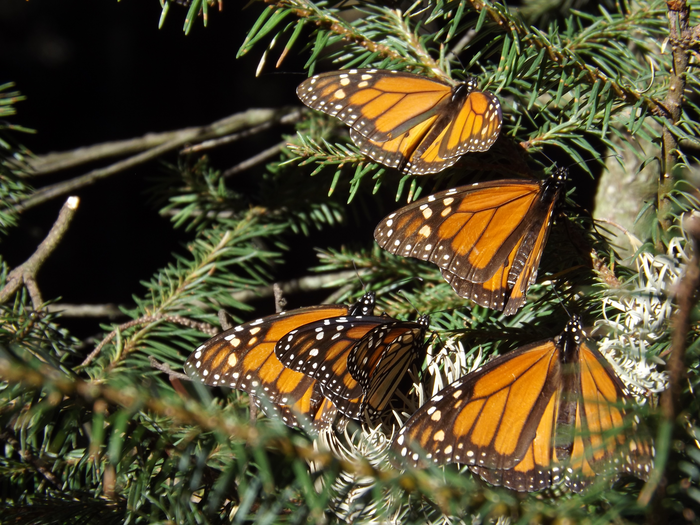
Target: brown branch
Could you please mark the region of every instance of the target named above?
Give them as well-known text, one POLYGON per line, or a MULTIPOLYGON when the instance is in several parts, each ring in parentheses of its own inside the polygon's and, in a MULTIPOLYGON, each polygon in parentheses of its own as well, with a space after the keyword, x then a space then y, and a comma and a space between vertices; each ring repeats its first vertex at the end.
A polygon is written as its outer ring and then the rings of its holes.
POLYGON ((265 122, 276 121, 288 116, 292 112, 298 113, 298 108, 284 108, 279 110, 271 109, 251 109, 241 113, 235 114, 206 126, 181 130, 177 132, 166 141, 150 148, 143 152, 103 168, 99 168, 81 176, 39 189, 29 197, 15 206, 17 211, 21 212, 41 204, 62 195, 93 184, 98 181, 159 157, 165 153, 179 148, 194 141, 199 141, 231 134, 232 132, 258 125, 265 122))
POLYGON ((47 236, 41 243, 33 255, 20 266, 10 272, 4 287, 0 292, 0 303, 7 301, 9 297, 19 290, 23 283, 29 291, 33 306, 36 310, 40 310, 43 304, 41 294, 36 283, 36 275, 43 264, 59 243, 67 230, 79 204, 79 197, 72 196, 67 199, 60 211, 57 219, 47 236))
POLYGON ((232 167, 222 173, 222 178, 227 178, 252 167, 253 166, 266 161, 275 156, 287 145, 286 140, 275 145, 232 167))
POLYGON ((185 374, 178 372, 173 371, 168 364, 159 362, 155 357, 149 355, 149 361, 152 367, 165 373, 171 378, 181 379, 188 381, 193 381, 190 377, 185 374))
POLYGON ((218 334, 218 329, 206 323, 198 322, 184 317, 172 315, 156 315, 142 317, 120 325, 106 336, 78 367, 85 367, 95 359, 105 345, 115 338, 118 333, 132 327, 146 325, 161 321, 166 321, 196 329, 211 336, 218 334))
MULTIPOLYGON (((187 135, 197 135, 206 127, 190 127, 178 130, 145 134, 141 137, 126 140, 103 143, 75 149, 70 151, 50 153, 29 159, 28 163, 32 176, 38 176, 48 174, 104 159, 137 153, 157 147, 187 135)), ((278 117, 278 110, 268 109, 260 109, 254 111, 269 111, 272 118, 241 133, 226 136, 221 140, 223 144, 248 136, 256 131, 261 131, 277 124, 287 124, 295 122, 301 115, 303 110, 296 108, 287 108, 286 112, 278 117)), ((211 126, 226 122, 247 113, 239 113, 221 120, 211 126)), ((182 154, 197 150, 196 146, 183 149, 182 154)))
MULTIPOLYGON (((673 67, 669 77, 669 87, 663 104, 667 109, 669 114, 666 118, 675 125, 681 119, 685 84, 685 77, 689 63, 689 57, 688 46, 692 36, 689 23, 690 11, 687 3, 683 0, 667 0, 669 27, 669 38, 672 49, 673 61, 673 67)), ((662 133, 663 147, 661 176, 658 190, 659 210, 658 220, 666 231, 671 224, 671 211, 673 204, 668 195, 672 189, 674 181, 671 175, 679 157, 677 138, 665 123, 662 133)))
POLYGON ((287 303, 286 299, 284 297, 284 293, 282 288, 279 283, 273 283, 273 291, 275 303, 275 313, 281 313, 284 309, 287 303))
POLYGON ((225 145, 247 137, 253 136, 274 126, 292 124, 298 121, 304 113, 308 113, 308 110, 300 108, 289 113, 274 121, 268 121, 244 131, 219 138, 205 141, 195 145, 187 147, 181 150, 180 154, 196 153, 225 145))
POLYGON ((669 387, 661 397, 661 405, 664 416, 668 421, 674 421, 676 416, 683 408, 681 402, 682 387, 685 377, 685 356, 687 336, 691 328, 691 321, 692 311, 698 300, 698 292, 700 284, 700 215, 696 215, 686 221, 684 229, 691 237, 693 244, 693 255, 686 267, 684 275, 676 292, 676 297, 678 308, 673 320, 673 331, 671 345, 671 354, 667 364, 667 369, 669 377, 669 387))
POLYGON ((61 317, 82 318, 97 318, 104 317, 111 320, 126 316, 116 305, 110 303, 106 304, 80 304, 58 303, 54 303, 46 306, 45 310, 51 313, 60 313, 61 317))

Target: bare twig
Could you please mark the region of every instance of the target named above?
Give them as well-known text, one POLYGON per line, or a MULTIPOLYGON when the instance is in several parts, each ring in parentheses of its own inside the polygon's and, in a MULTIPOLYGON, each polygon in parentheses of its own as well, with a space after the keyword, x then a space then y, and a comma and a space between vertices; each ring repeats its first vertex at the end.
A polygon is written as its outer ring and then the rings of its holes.
POLYGON ((72 196, 67 199, 60 211, 57 219, 46 238, 42 242, 32 256, 20 266, 16 268, 9 273, 5 287, 0 292, 0 303, 4 302, 18 290, 23 283, 28 289, 34 308, 39 311, 43 304, 40 292, 36 283, 36 276, 42 265, 58 244, 67 230, 79 204, 79 197, 72 196))
POLYGON ((54 198, 90 185, 100 180, 154 159, 170 151, 177 149, 190 142, 227 135, 235 131, 259 125, 264 122, 277 121, 293 112, 299 112, 297 108, 284 108, 279 110, 269 109, 251 109, 241 113, 233 115, 209 125, 197 128, 191 128, 179 131, 169 140, 138 154, 104 168, 100 168, 78 177, 39 189, 31 196, 15 206, 16 210, 20 212, 44 203, 54 198))
MULTIPOLYGON (((673 67, 669 73, 669 87, 663 103, 668 112, 667 118, 670 124, 676 125, 681 118, 682 112, 686 73, 689 65, 689 57, 688 44, 691 40, 691 32, 689 23, 690 11, 687 3, 683 0, 667 0, 669 27, 669 39, 672 47, 673 67)), ((670 210, 673 204, 668 197, 674 183, 671 173, 675 167, 679 156, 678 147, 678 141, 671 130, 669 125, 664 124, 662 135, 663 143, 662 167, 658 190, 659 208, 659 222, 667 229, 671 224, 670 210)))
MULTIPOLYGON (((103 143, 76 149, 71 151, 50 153, 29 159, 28 164, 33 177, 52 173, 66 169, 73 168, 88 163, 115 157, 132 154, 147 150, 180 138, 184 135, 195 135, 205 128, 197 127, 191 127, 178 130, 146 134, 141 137, 126 140, 103 143)), ((276 121, 274 118, 254 128, 269 127, 276 124, 286 124, 295 122, 304 111, 297 108, 287 108, 276 121)), ((223 123, 242 114, 235 114, 218 122, 223 123)), ((259 109, 254 111, 270 111, 272 115, 277 116, 278 112, 274 110, 259 109)), ((189 148, 185 148, 184 152, 188 152, 189 148)))
POLYGON ((211 336, 218 334, 218 329, 206 323, 198 322, 185 317, 170 315, 156 315, 143 317, 120 325, 106 336, 97 346, 85 359, 78 367, 83 367, 87 365, 96 358, 104 346, 112 340, 121 331, 137 326, 145 325, 161 321, 166 321, 194 328, 211 336))
POLYGON ((222 330, 226 331, 234 327, 234 319, 223 309, 218 310, 218 317, 222 330))
POLYGON ((175 378, 189 381, 193 380, 185 374, 178 372, 173 371, 168 364, 159 362, 155 357, 149 355, 149 361, 152 367, 165 373, 171 378, 175 378))
POLYGON ((282 288, 279 283, 273 283, 273 291, 275 303, 275 312, 278 313, 283 312, 287 302, 285 298, 284 299, 284 294, 282 288))
POLYGON ((60 313, 62 317, 83 318, 99 318, 104 317, 113 320, 126 315, 115 305, 110 303, 106 304, 80 304, 54 303, 46 306, 46 310, 51 313, 60 313))
POLYGON ((446 56, 445 61, 449 64, 453 60, 457 59, 459 54, 462 52, 465 47, 469 44, 476 34, 476 31, 472 28, 465 32, 465 33, 458 42, 454 45, 446 56))
MULTIPOLYGON (((356 277, 358 275, 353 271, 342 271, 340 272, 309 276, 284 282, 279 284, 284 294, 289 295, 303 291, 313 291, 318 290, 324 287, 329 287, 356 277)), ((232 294, 233 299, 239 302, 246 303, 256 299, 274 296, 274 286, 267 286, 250 290, 246 290, 232 294)))
POLYGON ((248 169, 253 166, 266 161, 275 156, 278 155, 282 148, 286 146, 287 142, 283 141, 265 150, 223 172, 221 177, 227 178, 248 169))
POLYGON ((215 139, 204 141, 198 144, 184 148, 179 152, 182 154, 196 153, 202 151, 215 148, 256 134, 271 128, 276 125, 281 125, 292 124, 298 121, 305 110, 301 109, 297 109, 296 111, 292 111, 278 119, 273 121, 269 121, 241 132, 215 139))

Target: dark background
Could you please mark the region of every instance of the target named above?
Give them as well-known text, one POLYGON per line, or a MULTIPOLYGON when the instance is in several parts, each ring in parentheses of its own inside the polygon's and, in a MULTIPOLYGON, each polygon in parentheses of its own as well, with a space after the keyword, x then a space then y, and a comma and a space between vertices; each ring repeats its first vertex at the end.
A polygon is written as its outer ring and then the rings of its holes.
MULTIPOLYGON (((0 84, 11 80, 28 99, 16 105, 18 114, 9 121, 37 130, 35 135, 18 134, 17 138, 37 155, 140 136, 144 134, 207 124, 250 107, 277 107, 298 103, 294 89, 304 76, 299 44, 279 72, 273 68, 282 47, 275 49, 260 79, 254 76, 265 42, 243 59, 234 58, 248 30, 265 6, 257 3, 244 10, 245 2, 225 2, 224 10, 210 9, 208 27, 204 28, 200 17, 187 37, 182 30, 187 8, 173 4, 162 30, 157 29, 161 10, 159 0, 95 1, 91 0, 13 0, 0 3, 0 84)), ((60 297, 62 302, 132 304, 132 295, 144 293, 139 283, 172 260, 171 252, 185 253, 183 245, 192 235, 172 228, 167 218, 160 217, 149 190, 164 167, 154 161, 76 192, 82 201, 68 233, 39 273, 39 285, 45 300, 60 297)), ((1 244, 2 255, 13 268, 30 256, 51 227, 66 196, 23 213, 19 224, 1 244)), ((280 141, 280 128, 209 153, 215 165, 223 170, 280 141)), ((113 159, 96 165, 39 177, 33 182, 36 188, 68 179, 117 160, 113 159)), ((176 153, 163 160, 177 162, 176 153)))

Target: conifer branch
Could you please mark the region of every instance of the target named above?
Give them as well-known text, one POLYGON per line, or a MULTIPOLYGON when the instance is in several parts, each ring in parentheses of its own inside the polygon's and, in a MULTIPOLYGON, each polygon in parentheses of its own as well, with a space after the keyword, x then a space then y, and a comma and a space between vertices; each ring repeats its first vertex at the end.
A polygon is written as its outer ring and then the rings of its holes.
POLYGON ((61 209, 58 217, 47 236, 29 259, 9 273, 6 284, 0 292, 0 304, 4 302, 18 290, 22 284, 26 286, 35 309, 40 310, 44 304, 36 280, 36 276, 42 265, 60 242, 68 228, 79 204, 79 197, 69 197, 61 209))
POLYGON ((58 377, 50 373, 44 374, 42 369, 38 371, 17 363, 12 363, 0 357, 0 377, 12 384, 21 384, 32 389, 40 389, 49 387, 71 398, 82 398, 93 406, 99 399, 131 411, 145 411, 174 421, 179 425, 192 425, 204 431, 214 431, 235 440, 239 440, 252 447, 267 447, 278 451, 291 459, 313 460, 325 466, 337 461, 346 472, 367 475, 374 475, 376 479, 389 480, 398 476, 395 470, 387 471, 374 470, 367 462, 356 462, 336 459, 330 453, 316 450, 312 445, 304 445, 288 436, 268 434, 232 419, 225 414, 202 411, 200 407, 193 409, 175 403, 175 398, 163 399, 141 392, 136 393, 131 389, 121 389, 98 383, 64 377, 58 377))
MULTIPOLYGON (((504 8, 500 6, 491 6, 481 0, 470 0, 471 5, 478 12, 486 10, 490 19, 503 28, 507 28, 519 38, 522 46, 532 45, 539 50, 545 50, 549 58, 561 68, 573 68, 584 75, 580 80, 585 80, 591 85, 600 83, 602 93, 605 85, 611 87, 619 99, 630 105, 640 101, 655 115, 668 116, 668 111, 665 106, 652 98, 645 96, 635 89, 625 87, 611 78, 600 70, 589 65, 577 55, 576 41, 566 42, 563 37, 561 45, 554 45, 543 32, 529 29, 519 17, 513 16, 504 8)), ((625 22, 629 24, 630 30, 648 14, 641 8, 638 13, 630 15, 625 22)))
POLYGON ((79 368, 85 367, 97 357, 104 346, 112 340, 121 332, 133 327, 147 325, 162 321, 170 322, 184 326, 194 328, 213 337, 218 333, 218 329, 208 324, 195 321, 184 317, 172 315, 154 315, 144 317, 127 322, 120 325, 107 335, 85 359, 79 366, 79 368))
POLYGON ((12 447, 16 452, 20 454, 23 460, 34 468, 36 472, 40 474, 56 491, 62 489, 59 481, 47 466, 45 462, 38 458, 28 449, 22 446, 16 435, 6 426, 4 431, 0 433, 0 442, 4 442, 12 447))
MULTIPOLYGON (((376 42, 370 37, 351 25, 341 18, 334 15, 338 10, 327 8, 322 10, 312 2, 304 0, 278 0, 273 2, 279 9, 289 9, 300 19, 309 19, 319 27, 340 36, 346 41, 360 46, 377 55, 397 60, 401 60, 402 56, 390 47, 376 42)), ((242 54, 249 49, 250 34, 242 46, 242 54)))

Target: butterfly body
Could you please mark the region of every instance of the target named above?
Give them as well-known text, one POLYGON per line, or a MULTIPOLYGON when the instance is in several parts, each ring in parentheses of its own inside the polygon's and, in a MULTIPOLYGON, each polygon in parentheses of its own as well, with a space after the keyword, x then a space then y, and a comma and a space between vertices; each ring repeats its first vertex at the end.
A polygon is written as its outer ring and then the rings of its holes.
POLYGON ((552 214, 562 194, 567 174, 566 170, 557 170, 551 177, 543 182, 513 179, 474 184, 441 192, 415 202, 391 214, 379 223, 374 232, 375 239, 380 246, 394 254, 427 260, 438 265, 444 278, 460 296, 470 299, 483 306, 503 311, 508 316, 524 304, 526 290, 536 279, 539 263, 549 232, 552 214))
POLYGON ((650 441, 636 433, 636 423, 631 421, 630 399, 621 382, 603 356, 583 341, 580 319, 574 318, 559 337, 523 347, 491 361, 478 370, 449 385, 412 415, 394 440, 393 448, 410 463, 418 466, 423 460, 415 445, 426 451, 426 460, 441 464, 454 462, 467 465, 488 482, 520 491, 536 491, 549 487, 563 479, 572 490, 580 491, 600 474, 615 469, 647 479, 653 463, 653 448, 650 441))
POLYGON ((355 305, 323 305, 293 310, 265 317, 230 329, 209 340, 195 350, 185 363, 185 371, 190 377, 212 386, 222 386, 245 391, 252 395, 259 406, 273 408, 285 424, 294 427, 300 426, 298 415, 306 417, 317 430, 328 425, 335 415, 335 408, 323 395, 321 387, 313 378, 286 368, 277 358, 274 352, 275 344, 293 329, 323 319, 351 315, 370 315, 374 307, 374 293, 367 293, 355 305))
POLYGON ((363 153, 378 162, 405 172, 418 175, 436 173, 454 164, 464 152, 488 150, 499 135, 502 120, 500 103, 492 93, 478 90, 474 80, 452 86, 443 82, 404 72, 372 69, 353 69, 319 74, 304 81, 297 89, 298 96, 307 106, 338 118, 351 127, 350 137, 363 153))
POLYGON ((285 366, 314 378, 321 384, 324 395, 331 399, 340 412, 353 419, 362 419, 366 413, 371 419, 377 416, 386 405, 404 373, 418 357, 429 319, 425 316, 415 323, 395 320, 385 316, 348 316, 323 320, 305 325, 289 333, 275 348, 276 355, 285 366))

